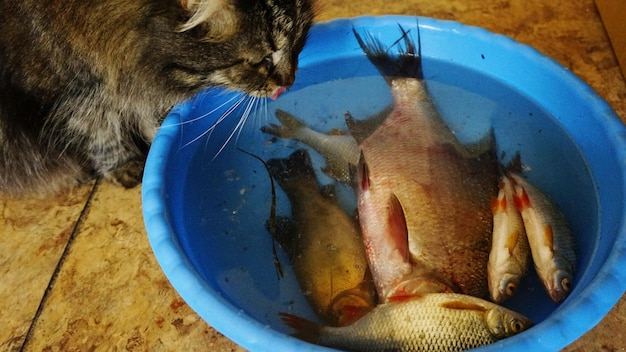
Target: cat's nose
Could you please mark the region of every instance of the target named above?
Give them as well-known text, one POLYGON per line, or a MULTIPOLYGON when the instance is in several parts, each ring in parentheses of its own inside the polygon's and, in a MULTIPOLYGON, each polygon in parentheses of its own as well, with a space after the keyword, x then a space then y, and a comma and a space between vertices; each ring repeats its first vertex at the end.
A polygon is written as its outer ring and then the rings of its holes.
POLYGON ((278 73, 274 75, 273 80, 278 86, 284 86, 288 87, 290 86, 294 83, 295 79, 295 72, 290 72, 288 73, 278 73))

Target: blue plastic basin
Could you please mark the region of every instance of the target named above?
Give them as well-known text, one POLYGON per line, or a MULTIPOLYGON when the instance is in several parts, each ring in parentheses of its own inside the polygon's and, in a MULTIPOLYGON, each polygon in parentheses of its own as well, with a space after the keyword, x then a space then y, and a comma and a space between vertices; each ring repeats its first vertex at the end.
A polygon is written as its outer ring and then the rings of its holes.
MULTIPOLYGON (((398 23, 415 35, 418 22, 424 60, 424 74, 441 113, 461 141, 474 142, 493 126, 503 162, 520 151, 528 178, 557 202, 569 220, 577 241, 578 259, 574 290, 560 306, 551 302, 533 273, 522 282, 522 290, 506 305, 532 318, 537 324, 528 331, 479 350, 554 351, 568 345, 598 323, 626 290, 625 222, 626 176, 626 129, 613 110, 584 83, 566 69, 531 48, 482 29, 434 19, 399 16, 383 16, 336 20, 315 25, 300 58, 300 67, 295 85, 276 102, 256 102, 256 111, 241 130, 229 138, 241 115, 245 115, 246 104, 232 108, 239 94, 212 89, 172 109, 156 137, 149 154, 143 182, 143 212, 149 238, 159 264, 178 293, 210 325, 246 349, 254 351, 320 351, 325 349, 288 336, 291 330, 280 321, 278 313, 284 311, 314 319, 289 267, 287 258, 279 249, 279 256, 285 267, 285 278, 279 279, 272 261, 272 240, 263 226, 270 210, 270 181, 262 163, 237 149, 253 152, 264 159, 286 156, 301 145, 291 141, 274 140, 258 131, 261 125, 273 121, 273 110, 278 107, 292 112, 320 130, 343 127, 343 111, 350 110, 356 117, 371 114, 389 102, 388 89, 364 56, 352 33, 352 28, 368 32, 391 46, 399 37, 398 23), (234 111, 213 131, 210 126, 230 108, 234 111), (230 139, 224 150, 219 148, 230 139)), ((278 212, 287 216, 290 207, 284 195, 278 189, 278 212)), ((331 180, 320 174, 321 184, 331 180)), ((313 153, 314 162, 324 162, 313 153)))

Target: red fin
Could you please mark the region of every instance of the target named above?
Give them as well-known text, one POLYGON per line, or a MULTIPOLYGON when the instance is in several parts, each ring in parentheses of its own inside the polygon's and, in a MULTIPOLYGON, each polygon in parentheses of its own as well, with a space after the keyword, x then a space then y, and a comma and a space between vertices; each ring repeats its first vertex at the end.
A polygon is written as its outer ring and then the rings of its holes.
POLYGON ((506 211, 507 209, 507 202, 506 197, 501 197, 503 198, 497 197, 499 198, 492 198, 491 203, 492 211, 494 214, 500 211, 506 211))
POLYGON ((388 204, 389 208, 388 215, 388 221, 390 229, 390 235, 396 248, 405 260, 405 262, 410 262, 410 257, 408 239, 408 232, 406 220, 402 206, 395 194, 391 194, 388 204))
POLYGON ((395 294, 387 298, 388 303, 389 302, 404 302, 409 301, 414 299, 418 299, 423 297, 423 295, 417 294, 395 294))
POLYGON ((515 196, 514 197, 515 204, 519 211, 523 211, 523 210, 531 207, 531 203, 527 193, 525 189, 521 187, 520 186, 521 192, 516 192, 515 196))
POLYGON ((368 306, 345 305, 341 308, 342 313, 338 326, 346 326, 351 324, 355 322, 364 316, 371 311, 374 307, 368 306))
POLYGON ((499 207, 499 199, 497 198, 492 198, 491 201, 491 205, 492 211, 494 214, 498 211, 499 207))
POLYGON ((279 314, 283 322, 295 330, 295 331, 292 335, 302 340, 313 343, 318 343, 319 338, 321 332, 322 326, 316 323, 292 314, 282 312, 279 314))
POLYGON ((441 307, 451 309, 472 310, 481 312, 485 312, 487 310, 483 306, 458 300, 456 301, 452 301, 440 304, 441 307))

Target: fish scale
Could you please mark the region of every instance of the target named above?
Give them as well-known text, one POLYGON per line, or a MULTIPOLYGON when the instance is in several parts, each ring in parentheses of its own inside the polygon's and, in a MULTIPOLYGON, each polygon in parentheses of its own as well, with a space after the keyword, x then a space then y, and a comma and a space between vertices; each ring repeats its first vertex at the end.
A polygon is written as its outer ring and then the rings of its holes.
MULTIPOLYGON (((490 203, 497 191, 497 162, 492 141, 483 142, 488 148, 474 150, 461 144, 439 115, 429 95, 424 81, 416 78, 398 77, 387 77, 395 103, 394 109, 374 132, 366 135, 373 128, 359 125, 368 124, 349 117, 348 123, 351 133, 359 143, 367 171, 369 188, 365 190, 360 187, 362 180, 355 181, 362 230, 365 241, 377 242, 376 238, 385 235, 389 229, 385 228, 395 215, 389 212, 389 200, 393 194, 398 199, 404 212, 408 242, 412 262, 419 272, 430 271, 430 277, 434 277, 454 291, 484 297, 488 296, 486 269, 491 242, 492 218, 490 203)), ((394 261, 369 258, 373 272, 393 272, 392 268, 374 268, 371 262, 393 265, 394 261)), ((390 285, 377 291, 383 300, 394 294, 390 285)), ((375 282, 392 283, 394 288, 398 285, 398 278, 377 278, 375 273, 375 282)), ((370 252, 370 256, 377 256, 376 252, 370 252)), ((421 64, 415 55, 416 65, 421 64)))
POLYGON ((296 336, 305 340, 350 351, 404 351, 408 352, 429 351, 460 351, 488 344, 520 332, 532 326, 531 322, 521 315, 490 302, 475 297, 459 294, 432 293, 413 297, 403 301, 386 303, 378 306, 368 314, 351 325, 343 327, 325 327, 283 312, 282 319, 297 331, 296 336))

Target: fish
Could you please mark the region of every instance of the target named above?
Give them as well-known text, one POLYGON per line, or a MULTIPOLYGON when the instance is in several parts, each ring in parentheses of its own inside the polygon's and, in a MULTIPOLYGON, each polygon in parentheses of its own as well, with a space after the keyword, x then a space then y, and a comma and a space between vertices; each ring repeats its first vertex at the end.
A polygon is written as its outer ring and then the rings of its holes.
POLYGON ((430 351, 460 351, 486 345, 522 332, 534 325, 527 317, 491 302, 475 297, 461 294, 445 293, 432 293, 413 296, 406 299, 384 303, 379 305, 354 323, 343 327, 331 327, 321 325, 288 313, 280 313, 282 320, 295 331, 294 336, 309 342, 329 347, 351 351, 403 351, 407 352, 430 351))
POLYGON ((576 261, 576 255, 575 251, 576 243, 566 218, 557 205, 553 202, 540 190, 518 174, 509 173, 509 177, 515 184, 515 203, 521 214, 530 247, 532 259, 538 275, 541 280, 546 291, 552 300, 557 303, 563 302, 572 290, 576 261))
POLYGON ((279 137, 297 140, 312 147, 324 157, 326 161, 326 165, 322 170, 324 173, 340 182, 347 183, 351 181, 349 166, 358 162, 360 153, 356 140, 351 136, 344 132, 338 130, 334 130, 328 133, 322 133, 312 129, 295 116, 281 109, 276 109, 275 114, 281 124, 271 124, 261 127, 261 131, 279 137))
POLYGON ((369 270, 359 227, 355 219, 347 214, 338 204, 331 187, 324 187, 320 190, 309 154, 305 149, 299 149, 284 159, 276 158, 267 161, 270 173, 287 195, 291 204, 291 218, 282 217, 276 220, 277 224, 276 239, 288 256, 299 284, 313 310, 327 323, 333 326, 340 326, 351 322, 358 317, 343 309, 345 305, 360 307, 364 311, 373 308, 377 302, 374 287, 369 270))
POLYGON ((521 214, 517 208, 514 200, 515 190, 512 182, 506 175, 502 175, 498 196, 492 201, 493 223, 493 235, 487 270, 490 296, 494 302, 501 303, 514 295, 518 290, 521 278, 526 274, 529 265, 530 249, 521 214))
POLYGON ((471 145, 461 144, 439 114, 428 92, 421 65, 421 51, 405 29, 400 28, 404 46, 396 57, 371 34, 362 35, 353 29, 355 37, 368 58, 378 69, 389 85, 394 101, 389 113, 377 127, 367 121, 360 121, 348 114, 346 120, 351 135, 356 139, 361 151, 360 162, 353 170, 353 184, 357 196, 359 217, 369 263, 377 289, 379 300, 384 303, 395 296, 405 296, 417 293, 426 293, 423 288, 428 287, 434 292, 456 292, 488 299, 487 267, 493 227, 493 219, 490 205, 498 190, 498 164, 493 131, 489 131, 481 140, 471 145), (407 266, 411 272, 422 274, 425 285, 421 285, 418 277, 412 274, 410 286, 398 280, 399 270, 406 274, 407 266), (376 256, 383 252, 394 254, 394 259, 376 256), (372 248, 378 244, 391 247, 387 249, 372 248), (412 291, 409 287, 417 287, 420 291, 412 291), (378 240, 382 236, 390 237, 386 240, 378 240))

